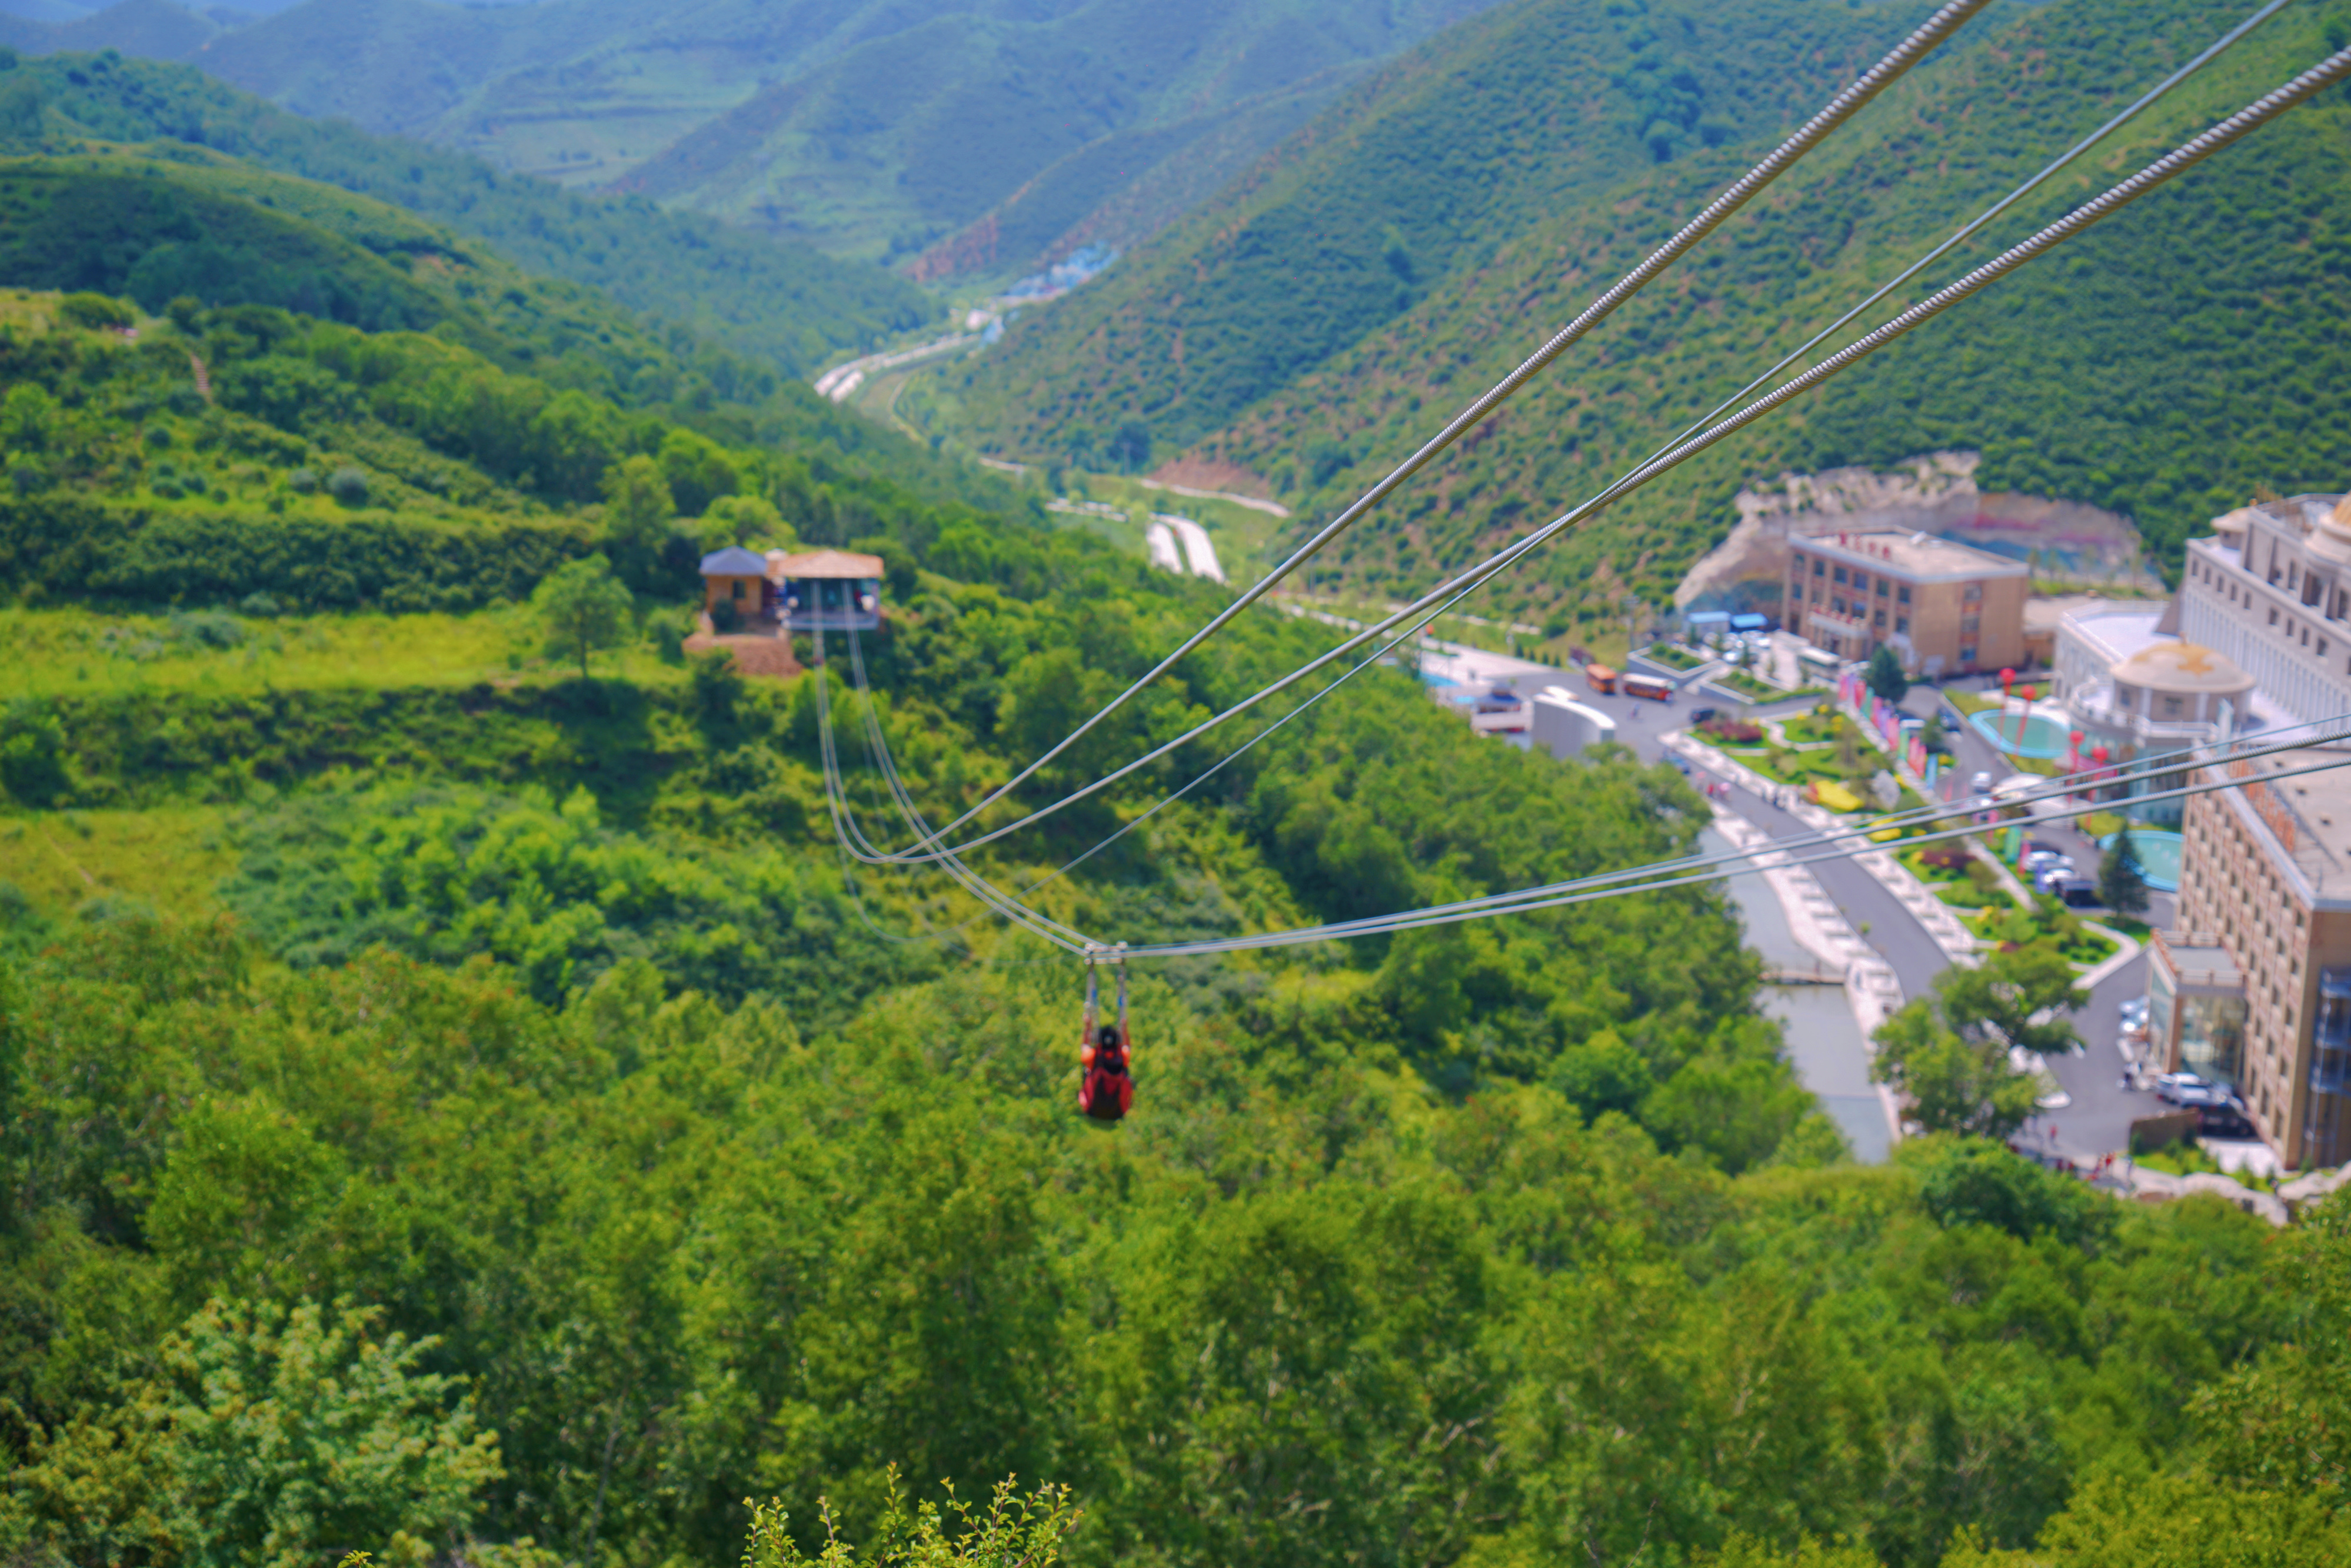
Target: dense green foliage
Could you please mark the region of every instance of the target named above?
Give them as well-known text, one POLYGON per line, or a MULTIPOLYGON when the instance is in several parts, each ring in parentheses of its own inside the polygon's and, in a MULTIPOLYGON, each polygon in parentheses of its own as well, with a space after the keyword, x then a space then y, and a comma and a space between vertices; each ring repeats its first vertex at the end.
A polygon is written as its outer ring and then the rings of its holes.
POLYGON ((89 135, 114 142, 176 141, 215 150, 283 173, 321 182, 400 207, 482 242, 528 270, 600 289, 632 310, 684 326, 792 375, 805 374, 840 352, 921 324, 932 312, 922 291, 891 275, 639 199, 615 200, 570 192, 530 176, 503 173, 474 155, 369 134, 345 120, 308 120, 184 65, 66 53, 20 62, 16 75, 47 110, 45 130, 52 136, 89 135))
MULTIPOLYGON (((2330 93, 1844 376, 1625 502, 1496 590, 1529 620, 1616 620, 1630 595, 1656 603, 1735 519, 1729 501, 1742 482, 1853 463, 1886 466, 1935 449, 1980 449, 1980 486, 2092 503, 2132 516, 2165 561, 2189 528, 2266 485, 2283 493, 2340 488, 2351 436, 2318 388, 2351 373, 2335 328, 2351 104, 2330 93)), ((1907 78, 1419 480, 1327 561, 1391 597, 1594 494, 1928 246, 2241 16, 2222 0, 2173 0, 2135 8, 2128 27, 2086 3, 1996 11, 1907 78)), ((1737 175, 1759 143, 1693 151, 1583 203, 1565 203, 1452 251, 1450 275, 1403 313, 1311 371, 1249 369, 1199 413, 1193 382, 1225 364, 1205 328, 1229 314, 1279 313, 1322 274, 1370 276, 1379 247, 1369 235, 1316 252, 1293 244, 1254 263, 1277 288, 1200 290, 1184 271, 1209 228, 1087 303, 1008 333, 1002 358, 935 407, 935 418, 1008 452, 1058 455, 1130 419, 1143 422, 1161 454, 1184 445, 1269 476, 1311 525, 1355 496, 1737 175)), ((1922 281, 1943 282, 2318 57, 2328 26, 2318 13, 2290 9, 1965 253, 1922 281)), ((1447 112, 1510 124, 1504 103, 1468 90, 1447 97, 1447 112)), ((1857 17, 1877 47, 1898 27, 1889 11, 1857 17)), ((1512 9, 1486 18, 1488 29, 1538 15, 1512 9)))
MULTIPOLYGON (((384 956, 298 976, 249 978, 232 941, 131 923, 93 925, 11 981, 10 1035, 21 1042, 5 1363, 19 1457, 0 1515, 19 1550, 180 1561, 144 1510, 173 1504, 170 1472, 119 1481, 110 1443, 170 1369, 170 1335, 215 1292, 295 1301, 356 1293, 476 1389, 470 1416, 496 1436, 503 1479, 469 1475, 468 1531, 616 1563, 731 1559, 747 1494, 786 1496, 805 1544, 820 1492, 862 1531, 881 1508, 890 1460, 975 1494, 1007 1472, 1067 1479, 1087 1506, 1070 1551, 1081 1562, 1550 1561, 1564 1552, 1662 1563, 1731 1541, 1866 1531, 1873 1559, 1930 1563, 1961 1525, 1998 1545, 2025 1542, 2103 1466, 2146 1512, 2177 1494, 2145 1476, 2199 1455, 2232 1474, 2268 1445, 2237 1441, 2240 1406, 2277 1426, 2326 1409, 2307 1374, 2341 1359, 2343 1235, 2327 1227, 2289 1254, 2225 1205, 2113 1207, 2001 1154, 1923 1146, 1896 1168, 1724 1178, 1608 1116, 1588 1127, 1551 1091, 1501 1086, 1447 1106, 1346 1050, 1194 1013, 1163 986, 1144 987, 1152 1107, 1112 1137, 1066 1113, 1066 975, 977 969, 888 998, 835 1033, 807 1034, 770 1003, 727 1010, 625 965, 557 1014, 517 998, 496 970, 438 971, 384 956), (2300 1297, 2263 1258, 2335 1276, 2300 1297)), ((445 1542, 447 1469, 426 1468, 365 1498, 378 1521, 445 1542)), ((2262 1528, 2325 1531, 2340 1476, 2298 1505, 2262 1528)), ((225 1396, 206 1388, 165 1430, 201 1433, 225 1396)), ((319 1434, 324 1459, 359 1448, 347 1422, 319 1434)))

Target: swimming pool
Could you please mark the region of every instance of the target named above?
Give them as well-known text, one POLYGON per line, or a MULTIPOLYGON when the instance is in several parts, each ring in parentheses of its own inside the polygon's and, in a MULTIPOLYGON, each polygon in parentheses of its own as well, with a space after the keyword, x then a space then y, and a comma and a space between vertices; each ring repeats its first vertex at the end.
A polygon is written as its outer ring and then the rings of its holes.
POLYGON ((2039 759, 2058 759, 2068 754, 2068 729, 2064 724, 2038 713, 2024 718, 2020 738, 2018 719, 2012 713, 2005 716, 1994 709, 1971 714, 1970 723, 1987 739, 2004 753, 2039 759))
MULTIPOLYGON (((2181 832, 2134 826, 2129 831, 2141 865, 2144 879, 2150 887, 2170 894, 2178 891, 2184 841, 2181 832)), ((2114 834, 2099 841, 2102 850, 2112 848, 2114 834)))

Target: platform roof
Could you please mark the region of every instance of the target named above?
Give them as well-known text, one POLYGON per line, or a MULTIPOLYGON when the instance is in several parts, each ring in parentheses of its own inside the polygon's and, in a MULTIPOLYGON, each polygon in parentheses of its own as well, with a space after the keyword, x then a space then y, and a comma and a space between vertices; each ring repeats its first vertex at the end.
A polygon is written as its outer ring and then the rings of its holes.
POLYGON ((831 549, 824 549, 798 554, 770 551, 761 570, 779 580, 877 580, 884 576, 884 563, 879 556, 831 549))
POLYGON ((737 547, 731 547, 705 555, 701 561, 699 570, 705 577, 766 577, 769 564, 765 558, 750 550, 737 547))

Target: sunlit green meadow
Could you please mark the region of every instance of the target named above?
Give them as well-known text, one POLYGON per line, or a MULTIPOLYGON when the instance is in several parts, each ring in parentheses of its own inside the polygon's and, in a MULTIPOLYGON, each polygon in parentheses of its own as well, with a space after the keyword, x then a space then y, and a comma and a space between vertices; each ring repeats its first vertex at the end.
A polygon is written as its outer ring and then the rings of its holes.
MULTIPOLYGON (((0 610, 0 697, 86 695, 180 690, 205 694, 336 687, 388 688, 559 679, 578 673, 576 666, 547 659, 538 622, 527 606, 465 614, 240 616, 214 611, 152 616, 102 613, 77 607, 0 610)), ((682 676, 682 665, 663 657, 657 643, 684 625, 680 612, 653 612, 632 645, 593 656, 591 674, 656 684, 682 676)))

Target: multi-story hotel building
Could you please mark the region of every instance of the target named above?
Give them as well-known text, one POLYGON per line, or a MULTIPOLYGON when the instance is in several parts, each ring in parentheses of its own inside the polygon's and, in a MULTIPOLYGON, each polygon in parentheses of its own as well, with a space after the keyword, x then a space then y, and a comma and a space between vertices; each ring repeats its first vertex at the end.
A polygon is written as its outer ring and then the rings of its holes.
POLYGON ((1880 646, 1892 646, 1910 671, 1928 677, 2024 664, 2023 613, 2031 573, 2024 564, 1924 533, 1876 530, 1793 538, 1781 621, 1818 647, 1848 659, 1865 660, 1880 646))
POLYGON ((2344 756, 2332 750, 2291 752, 2224 765, 2242 787, 2191 797, 2182 824, 2185 841, 2174 930, 2158 936, 2149 969, 2150 1042, 2158 1061, 2235 1086, 2257 1130, 2288 1169, 2351 1162, 2351 768, 2273 781, 2264 776, 2344 756))
POLYGON ((2252 678, 2262 694, 2297 721, 2311 722, 2351 713, 2351 506, 2336 495, 2306 495, 2248 507, 2214 519, 2215 535, 2188 541, 2179 600, 2179 633, 2184 641, 2218 651, 2252 678))

